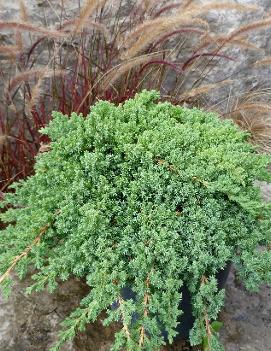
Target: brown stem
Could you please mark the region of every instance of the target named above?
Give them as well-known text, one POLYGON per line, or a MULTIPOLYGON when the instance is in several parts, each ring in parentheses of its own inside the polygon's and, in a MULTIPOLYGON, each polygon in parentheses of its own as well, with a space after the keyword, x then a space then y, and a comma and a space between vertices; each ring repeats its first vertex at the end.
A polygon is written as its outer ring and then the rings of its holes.
MULTIPOLYGON (((147 317, 148 313, 148 309, 147 307, 149 300, 149 294, 146 292, 145 291, 143 303, 144 305, 144 314, 143 312, 144 317, 147 317)), ((144 326, 141 326, 140 331, 140 335, 139 346, 141 347, 143 345, 145 337, 145 330, 144 326)), ((151 274, 148 274, 147 276, 146 283, 145 281, 147 289, 148 289, 150 284, 149 275, 151 274)))
POLYGON ((123 324, 123 330, 124 330, 128 340, 130 340, 131 337, 130 334, 128 327, 124 322, 124 320, 123 305, 124 301, 122 297, 118 297, 120 298, 118 300, 121 311, 122 318, 123 324))
MULTIPOLYGON (((210 346, 210 342, 212 335, 212 333, 209 320, 208 315, 207 309, 205 309, 204 315, 205 325, 208 341, 208 351, 211 351, 210 346)), ((201 281, 201 283, 202 285, 207 283, 208 282, 208 278, 207 277, 203 275, 201 281)))
POLYGON ((205 311, 205 326, 207 334, 208 342, 208 351, 211 351, 210 346, 210 342, 212 335, 212 333, 208 317, 207 311, 205 311))

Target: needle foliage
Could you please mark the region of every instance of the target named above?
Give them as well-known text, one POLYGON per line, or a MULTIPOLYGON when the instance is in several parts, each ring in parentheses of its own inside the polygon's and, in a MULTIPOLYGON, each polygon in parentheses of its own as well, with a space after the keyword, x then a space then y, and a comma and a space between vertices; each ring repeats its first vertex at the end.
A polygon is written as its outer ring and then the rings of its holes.
POLYGON ((181 297, 180 287, 185 284, 191 293, 195 322, 189 338, 193 345, 202 343, 207 350, 218 351, 222 348, 217 338, 216 325, 210 322, 216 320, 223 303, 223 291, 217 288, 216 273, 225 267, 229 261, 234 262, 248 289, 256 289, 263 282, 271 282, 271 251, 267 250, 271 239, 270 206, 262 202, 259 188, 254 185, 256 180, 271 180, 267 168, 271 158, 256 153, 255 148, 247 142, 248 134, 241 131, 231 121, 223 121, 214 114, 195 109, 189 109, 166 102, 158 103, 159 95, 156 91, 144 91, 119 106, 101 100, 92 107, 87 118, 73 113, 70 118, 55 111, 50 125, 41 131, 51 139, 50 150, 37 156, 34 175, 13 185, 15 192, 7 194, 2 205, 10 207, 0 217, 9 224, 0 234, 0 262, 1 280, 4 292, 8 292, 11 271, 15 269, 22 278, 30 267, 37 270, 32 277, 34 281, 28 292, 46 289, 53 291, 61 280, 74 276, 85 279, 91 291, 66 320, 55 350, 60 349, 62 344, 97 319, 102 311, 106 311, 105 326, 119 320, 122 324, 111 350, 157 350, 165 343, 160 329, 167 331, 169 343, 173 340, 178 319, 182 312, 178 308, 181 297), (131 286, 137 297, 127 300, 122 297, 122 288, 131 286))

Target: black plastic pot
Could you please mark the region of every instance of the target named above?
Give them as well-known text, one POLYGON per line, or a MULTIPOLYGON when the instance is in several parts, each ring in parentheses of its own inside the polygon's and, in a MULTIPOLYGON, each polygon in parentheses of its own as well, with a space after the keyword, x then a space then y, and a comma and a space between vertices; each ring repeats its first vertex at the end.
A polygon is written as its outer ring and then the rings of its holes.
MULTIPOLYGON (((179 317, 178 321, 179 323, 176 329, 177 333, 178 333, 174 340, 188 339, 190 330, 193 326, 194 320, 192 313, 192 309, 191 296, 189 291, 187 287, 183 286, 180 290, 182 294, 182 299, 179 305, 179 309, 183 311, 182 315, 179 317)), ((224 289, 231 267, 230 262, 224 269, 218 272, 216 276, 218 284, 218 289, 224 289)), ((135 294, 130 287, 126 287, 122 289, 122 296, 124 300, 135 299, 135 294)), ((164 337, 165 341, 167 341, 167 333, 162 328, 161 332, 164 337)), ((136 319, 136 316, 133 317, 136 319)))

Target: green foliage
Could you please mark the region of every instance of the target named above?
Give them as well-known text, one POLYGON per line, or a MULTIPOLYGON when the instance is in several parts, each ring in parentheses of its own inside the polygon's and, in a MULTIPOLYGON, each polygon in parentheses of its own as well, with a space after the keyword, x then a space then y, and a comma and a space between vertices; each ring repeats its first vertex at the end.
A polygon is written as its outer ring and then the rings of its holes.
POLYGON ((105 326, 117 320, 122 322, 123 328, 117 333, 113 350, 157 350, 164 342, 160 332, 161 324, 168 333, 170 342, 174 336, 178 316, 182 313, 177 309, 181 298, 179 287, 186 285, 191 291, 195 323, 190 335, 192 344, 204 343, 207 350, 217 351, 221 349, 217 336, 220 325, 216 323, 208 325, 209 321, 216 320, 223 301, 223 290, 218 290, 215 275, 230 261, 234 262, 249 288, 254 289, 263 282, 270 282, 271 252, 265 249, 271 240, 270 207, 262 202, 259 188, 254 186, 255 180, 271 180, 267 168, 269 157, 257 154, 247 140, 248 135, 240 130, 229 121, 221 121, 216 115, 195 109, 188 109, 168 103, 155 103, 159 96, 156 91, 144 92, 118 106, 102 101, 93 106, 87 119, 72 113, 71 118, 55 112, 53 120, 42 132, 52 139, 50 151, 39 155, 36 160, 35 175, 14 185, 16 192, 7 194, 4 205, 9 205, 9 209, 0 217, 10 224, 0 235, 0 270, 3 275, 18 255, 28 251, 15 267, 22 277, 29 267, 35 267, 34 283, 27 291, 54 290, 59 282, 73 276, 85 278, 91 289, 78 308, 64 322, 64 328, 55 350, 89 323, 95 321, 102 311, 107 311, 105 326), (131 286, 136 295, 136 299, 124 301, 121 295, 121 288, 131 286), (115 309, 111 307, 113 303, 118 303, 115 309), (137 320, 132 321, 136 312, 137 320))

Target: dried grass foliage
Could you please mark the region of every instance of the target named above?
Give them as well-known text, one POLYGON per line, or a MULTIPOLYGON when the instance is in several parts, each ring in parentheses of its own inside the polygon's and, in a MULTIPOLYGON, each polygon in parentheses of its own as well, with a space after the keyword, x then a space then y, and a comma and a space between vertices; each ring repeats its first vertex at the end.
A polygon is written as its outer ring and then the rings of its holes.
POLYGON ((65 70, 55 70, 47 68, 38 74, 37 73, 38 78, 37 82, 34 86, 31 92, 31 96, 29 101, 27 101, 26 106, 26 111, 31 117, 31 112, 33 107, 37 104, 40 97, 43 91, 43 83, 46 78, 57 77, 62 76, 65 74, 65 70))
POLYGON ((252 43, 248 40, 239 38, 233 39, 225 43, 225 39, 223 37, 216 39, 216 43, 220 46, 225 44, 227 47, 231 46, 235 46, 239 48, 240 49, 247 49, 259 51, 263 51, 264 50, 260 48, 256 45, 252 43))
MULTIPOLYGON (((20 21, 24 23, 27 23, 29 19, 28 16, 26 6, 24 1, 22 0, 20 0, 20 4, 19 2, 20 8, 20 21)), ((15 42, 17 47, 20 51, 23 50, 23 39, 21 31, 19 31, 19 30, 15 32, 15 42)))
POLYGON ((18 53, 19 53, 21 48, 17 45, 1 45, 0 48, 0 54, 5 56, 9 56, 13 58, 15 58, 18 53))
POLYGON ((109 38, 109 32, 106 26, 103 24, 96 21, 90 20, 88 19, 83 22, 81 22, 79 28, 78 25, 78 20, 76 19, 72 19, 74 20, 68 20, 63 23, 61 28, 62 30, 65 29, 70 28, 72 34, 78 34, 78 32, 86 28, 86 29, 89 28, 95 29, 102 32, 105 36, 107 38, 109 38))
POLYGON ((194 98, 199 96, 200 95, 206 94, 215 89, 218 89, 222 87, 223 86, 233 83, 233 80, 225 80, 220 82, 204 85, 200 86, 187 91, 181 95, 180 95, 179 99, 182 101, 186 101, 190 99, 194 99, 194 98))
POLYGON ((208 36, 203 37, 201 44, 197 50, 202 49, 212 45, 216 48, 219 48, 230 47, 234 46, 242 50, 250 49, 251 50, 262 51, 264 50, 260 48, 248 40, 248 39, 240 37, 241 38, 233 38, 232 40, 228 41, 228 36, 217 35, 213 36, 208 35, 208 36))
POLYGON ((271 66, 271 56, 267 56, 261 59, 262 60, 257 60, 254 65, 255 66, 267 66, 265 65, 271 66))
POLYGON ((28 71, 22 72, 14 76, 6 86, 5 91, 6 94, 11 93, 20 83, 28 81, 32 79, 43 79, 47 77, 52 77, 53 75, 63 73, 63 71, 56 71, 52 69, 44 68, 42 69, 33 69, 28 71))
POLYGON ((247 102, 238 105, 237 110, 245 112, 246 111, 248 112, 253 111, 257 113, 260 113, 271 112, 271 105, 266 103, 258 102, 247 102))
POLYGON ((232 119, 243 129, 247 131, 251 134, 250 140, 257 146, 259 150, 267 153, 271 153, 271 118, 270 114, 266 114, 260 113, 255 114, 255 112, 251 113, 242 110, 237 113, 237 112, 232 115, 232 119))
POLYGON ((158 40, 163 36, 173 31, 182 26, 193 26, 202 27, 208 30, 209 26, 208 22, 204 20, 200 19, 186 18, 182 16, 174 16, 170 17, 165 17, 147 21, 135 28, 123 41, 128 49, 122 54, 121 58, 123 59, 132 58, 148 45, 158 40))
POLYGON ((86 0, 86 1, 80 12, 79 16, 78 17, 75 21, 74 31, 77 33, 79 31, 83 29, 90 16, 94 13, 94 11, 103 6, 106 2, 106 0, 86 0))
POLYGON ((234 39, 249 33, 253 31, 255 31, 268 28, 271 27, 271 18, 267 18, 265 19, 259 20, 242 26, 231 32, 226 39, 228 41, 230 41, 234 39))
POLYGON ((192 5, 194 6, 188 8, 188 11, 185 12, 186 16, 202 16, 211 11, 226 10, 232 10, 244 12, 252 12, 257 11, 260 9, 258 6, 252 5, 242 5, 237 3, 223 2, 222 3, 215 1, 216 2, 211 2, 206 4, 198 5, 192 5))
POLYGON ((10 30, 19 31, 29 32, 36 33, 52 38, 66 38, 69 33, 62 32, 58 30, 51 29, 51 30, 44 27, 34 25, 28 22, 19 22, 11 21, 3 22, 5 21, 0 21, 0 30, 2 29, 6 29, 10 30))
POLYGON ((7 142, 8 136, 6 135, 0 135, 0 146, 2 146, 7 142))
POLYGON ((227 115, 227 117, 231 119, 236 123, 243 129, 251 133, 250 139, 260 150, 264 152, 271 153, 271 112, 270 93, 269 89, 265 90, 258 90, 251 92, 247 93, 242 97, 237 99, 227 115))
POLYGON ((146 63, 152 59, 159 57, 159 53, 155 54, 146 55, 142 55, 133 59, 131 59, 114 67, 105 75, 101 78, 100 85, 100 89, 102 90, 106 90, 109 86, 113 86, 116 81, 125 73, 136 67, 145 63, 146 63))
MULTIPOLYGON (((207 35, 209 28, 209 23, 205 20, 197 17, 205 16, 209 12, 213 10, 233 10, 245 12, 250 12, 259 10, 259 7, 251 5, 244 5, 226 2, 224 3, 213 2, 202 5, 193 4, 193 1, 186 1, 182 4, 181 4, 175 14, 170 16, 158 18, 146 21, 135 28, 122 40, 128 49, 122 54, 122 59, 125 59, 133 57, 155 40, 159 40, 163 36, 183 26, 188 26, 204 28, 207 35)), ((235 44, 237 44, 237 39, 235 37, 242 33, 235 33, 231 39, 225 37, 225 42, 232 42, 235 38, 235 44)))
POLYGON ((196 0, 183 0, 180 6, 179 10, 185 10, 191 7, 195 1, 196 0))
POLYGON ((20 0, 19 4, 20 8, 20 17, 22 22, 28 22, 29 18, 27 11, 27 7, 24 1, 25 0, 20 0))

